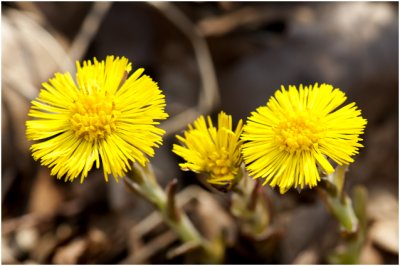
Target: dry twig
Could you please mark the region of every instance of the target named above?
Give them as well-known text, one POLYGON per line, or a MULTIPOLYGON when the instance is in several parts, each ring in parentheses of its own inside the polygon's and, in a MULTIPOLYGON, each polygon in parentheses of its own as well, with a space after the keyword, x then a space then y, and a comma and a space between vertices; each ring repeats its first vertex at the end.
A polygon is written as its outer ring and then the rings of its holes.
POLYGON ((206 41, 196 27, 186 16, 186 15, 172 4, 167 2, 150 2, 148 3, 158 10, 189 39, 193 47, 200 73, 202 84, 202 88, 200 93, 198 102, 196 107, 192 107, 169 119, 160 126, 167 131, 167 134, 171 134, 185 127, 199 116, 210 113, 219 103, 219 92, 217 80, 213 63, 206 41))
POLYGON ((111 8, 113 3, 111 2, 104 1, 100 2, 94 2, 90 10, 84 20, 81 26, 79 31, 76 35, 71 45, 68 53, 71 59, 78 60, 82 58, 85 54, 91 42, 96 35, 101 24, 108 12, 111 8))

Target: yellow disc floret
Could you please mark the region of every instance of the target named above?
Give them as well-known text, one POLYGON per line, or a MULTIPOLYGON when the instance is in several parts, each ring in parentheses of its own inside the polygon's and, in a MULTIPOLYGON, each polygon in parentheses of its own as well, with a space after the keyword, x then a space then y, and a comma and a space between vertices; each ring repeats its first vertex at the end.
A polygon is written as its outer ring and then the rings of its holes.
POLYGON ((317 119, 307 114, 300 114, 287 117, 287 118, 280 122, 277 126, 272 128, 272 129, 276 135, 275 138, 276 143, 280 150, 284 150, 290 153, 297 152, 307 151, 314 147, 316 149, 321 135, 322 129, 319 125, 318 127, 317 119))
POLYGON ((220 178, 227 175, 231 170, 232 166, 234 166, 236 162, 233 162, 231 157, 230 159, 229 154, 225 147, 222 147, 221 150, 212 152, 211 154, 207 156, 206 161, 206 172, 207 172, 216 177, 219 179, 220 178))
POLYGON ((91 95, 80 94, 78 98, 70 108, 71 114, 70 122, 73 130, 76 136, 90 142, 103 139, 116 130, 116 121, 120 114, 115 107, 115 103, 112 97, 95 92, 91 95))

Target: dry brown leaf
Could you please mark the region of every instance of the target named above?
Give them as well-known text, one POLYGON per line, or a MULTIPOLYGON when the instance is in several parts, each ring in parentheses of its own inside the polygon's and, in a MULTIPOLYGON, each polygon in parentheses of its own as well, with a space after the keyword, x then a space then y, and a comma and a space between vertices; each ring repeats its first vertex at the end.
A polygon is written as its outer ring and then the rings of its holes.
POLYGON ((361 251, 359 262, 361 264, 383 264, 384 262, 382 257, 380 253, 374 248, 370 242, 366 244, 361 251))
POLYGON ((394 219, 398 217, 398 210, 399 206, 398 202, 398 198, 393 194, 384 189, 373 189, 369 191, 369 197, 367 207, 368 216, 374 220, 383 220, 394 219))
POLYGON ((57 187, 54 181, 55 178, 50 176, 50 172, 48 168, 42 167, 39 170, 38 176, 33 185, 31 195, 29 202, 29 210, 34 213, 40 216, 53 215, 58 212, 59 208, 62 204, 64 202, 64 198, 62 192, 59 187, 57 187))
POLYGON ((87 248, 87 239, 83 238, 78 238, 73 241, 68 244, 68 245, 58 248, 53 258, 53 263, 60 264, 78 264, 79 262, 80 257, 84 254, 87 248))
POLYGON ((15 236, 16 240, 17 243, 20 248, 25 251, 31 251, 36 244, 37 244, 39 236, 39 231, 35 228, 21 228, 21 229, 17 231, 15 236))
POLYGON ((370 229, 370 238, 374 244, 387 251, 398 255, 399 249, 399 237, 398 224, 397 219, 391 219, 389 220, 381 220, 374 223, 370 229))
POLYGON ((317 264, 319 259, 318 252, 315 248, 309 248, 311 249, 307 249, 299 253, 295 259, 293 260, 292 264, 317 264))

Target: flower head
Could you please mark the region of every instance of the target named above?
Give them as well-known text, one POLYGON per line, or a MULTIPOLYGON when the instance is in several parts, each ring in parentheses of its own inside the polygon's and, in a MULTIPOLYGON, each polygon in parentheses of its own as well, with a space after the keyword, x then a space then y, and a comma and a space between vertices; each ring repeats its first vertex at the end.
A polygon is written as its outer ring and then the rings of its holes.
POLYGON ((182 157, 187 162, 179 164, 182 170, 190 170, 194 172, 204 174, 207 178, 206 182, 219 188, 230 189, 236 183, 238 175, 240 175, 239 169, 242 161, 241 152, 241 144, 240 135, 242 132, 242 120, 239 121, 234 132, 232 128, 232 117, 221 111, 218 116, 218 128, 214 127, 210 117, 208 115, 207 122, 203 115, 194 122, 194 126, 190 125, 188 130, 184 132, 184 136, 177 136, 177 138, 182 144, 182 146, 173 144, 173 152, 182 157))
POLYGON ((39 96, 33 101, 28 115, 33 118, 25 123, 27 127, 26 134, 28 139, 39 141, 31 146, 32 154, 35 160, 40 160, 41 164, 51 168, 51 174, 60 178, 65 175, 65 180, 73 181, 80 175, 82 182, 95 162, 98 169, 102 163, 105 180, 110 173, 118 180, 127 170, 131 169, 130 162, 138 162, 143 165, 148 161, 145 155, 154 156, 154 147, 161 145, 164 130, 156 127, 157 120, 166 119, 168 115, 164 112, 165 104, 165 98, 155 82, 148 76, 142 75, 143 69, 136 70, 131 76, 127 77, 132 68, 128 60, 124 57, 118 57, 108 56, 105 61, 98 62, 95 57, 92 61, 84 61, 83 66, 77 61, 76 84, 69 73, 62 74, 58 73, 47 82, 43 83, 39 96))
POLYGON ((359 135, 363 133, 367 121, 361 117, 361 112, 353 102, 340 108, 346 99, 345 93, 327 84, 301 87, 289 86, 288 91, 282 86, 268 102, 265 106, 259 107, 249 118, 243 130, 242 138, 245 142, 243 146, 243 155, 245 164, 250 174, 256 178, 265 177, 265 183, 269 183, 272 187, 278 185, 282 194, 292 187, 301 188, 305 186, 314 187, 320 179, 319 169, 325 174, 333 173, 334 169, 328 158, 341 165, 353 162, 352 156, 356 155, 361 146, 359 135))

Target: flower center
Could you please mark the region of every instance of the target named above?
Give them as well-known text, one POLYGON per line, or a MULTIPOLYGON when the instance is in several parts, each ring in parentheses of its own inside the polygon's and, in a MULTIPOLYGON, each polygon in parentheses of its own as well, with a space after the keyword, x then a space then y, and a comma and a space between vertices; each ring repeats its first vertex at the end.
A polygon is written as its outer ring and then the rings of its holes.
POLYGON ((90 95, 80 94, 78 98, 70 108, 71 114, 70 121, 74 132, 77 137, 83 138, 87 141, 91 142, 95 140, 103 139, 116 129, 116 120, 119 115, 119 112, 115 110, 115 104, 112 98, 106 95, 103 95, 97 92, 95 92, 90 95))
POLYGON ((229 158, 229 154, 226 149, 225 147, 222 147, 219 153, 215 151, 213 152, 207 157, 207 168, 206 166, 207 171, 211 173, 214 176, 223 176, 229 173, 230 172, 230 168, 231 162, 229 158))
POLYGON ((280 150, 284 150, 291 153, 295 152, 299 152, 309 150, 313 147, 317 147, 319 140, 321 137, 322 127, 318 124, 318 120, 314 117, 309 114, 299 114, 295 116, 290 116, 281 122, 273 129, 276 135, 275 140, 278 145, 280 150))

